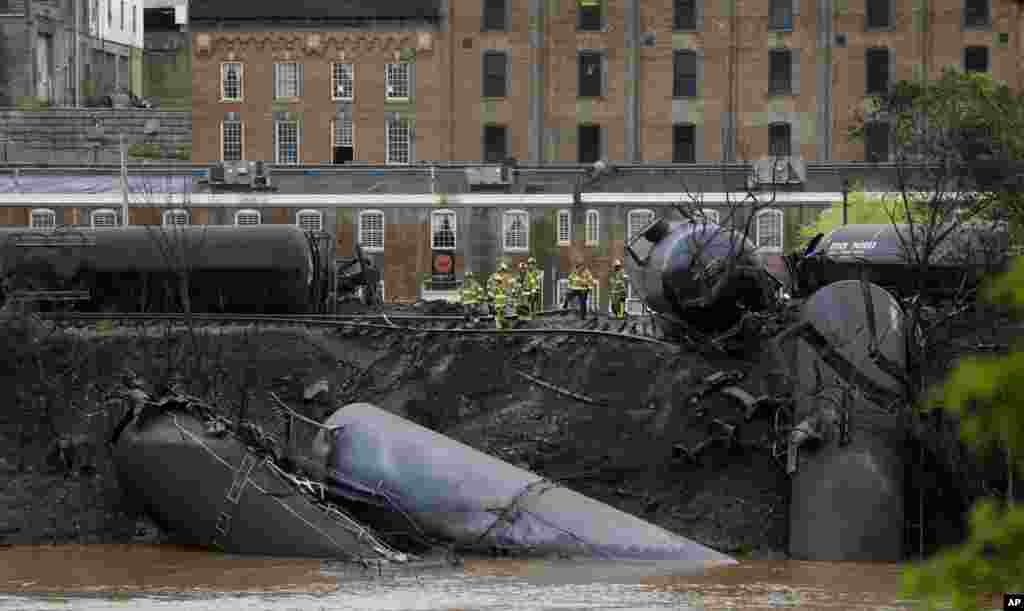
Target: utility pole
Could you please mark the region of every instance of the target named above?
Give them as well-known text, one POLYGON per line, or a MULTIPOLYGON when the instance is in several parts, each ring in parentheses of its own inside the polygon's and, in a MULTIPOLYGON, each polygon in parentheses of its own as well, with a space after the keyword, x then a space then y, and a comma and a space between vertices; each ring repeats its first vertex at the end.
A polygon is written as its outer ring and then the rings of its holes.
POLYGON ((121 181, 122 203, 122 227, 128 227, 128 191, 127 158, 123 131, 120 134, 120 169, 121 181))
POLYGON ((74 53, 73 55, 75 64, 74 69, 74 104, 76 108, 81 107, 81 93, 80 91, 82 82, 81 73, 81 65, 80 16, 81 16, 80 3, 84 0, 75 0, 73 4, 74 16, 74 53))
POLYGON ((38 83, 38 68, 36 59, 37 45, 33 20, 33 4, 32 0, 24 0, 25 24, 25 32, 28 67, 28 73, 30 77, 30 81, 26 90, 26 97, 36 98, 38 83))

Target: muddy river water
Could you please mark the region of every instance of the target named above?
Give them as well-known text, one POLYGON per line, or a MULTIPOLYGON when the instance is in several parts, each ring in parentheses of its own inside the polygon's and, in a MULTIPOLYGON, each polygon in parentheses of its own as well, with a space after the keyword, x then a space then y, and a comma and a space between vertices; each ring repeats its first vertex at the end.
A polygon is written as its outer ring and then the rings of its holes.
POLYGON ((440 560, 413 568, 357 567, 335 562, 226 556, 188 548, 168 546, 99 546, 0 547, 0 609, 41 610, 169 609, 234 611, 406 610, 453 611, 575 609, 658 610, 790 609, 865 611, 914 608, 911 602, 899 599, 900 565, 888 564, 816 563, 788 561, 751 561, 732 566, 714 568, 701 575, 688 575, 662 563, 585 563, 561 560, 466 559, 457 567, 440 560))

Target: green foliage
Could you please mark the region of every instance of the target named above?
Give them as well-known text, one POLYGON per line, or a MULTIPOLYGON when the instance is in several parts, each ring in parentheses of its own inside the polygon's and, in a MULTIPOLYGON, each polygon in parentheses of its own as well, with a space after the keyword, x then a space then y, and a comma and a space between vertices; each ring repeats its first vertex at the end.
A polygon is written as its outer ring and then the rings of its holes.
POLYGON ((163 157, 161 149, 159 145, 155 143, 137 143, 129 146, 127 151, 129 156, 134 158, 149 159, 160 159, 163 157))
MULTIPOLYGON (((907 223, 905 209, 901 196, 895 195, 883 198, 867 196, 863 191, 849 192, 847 199, 847 219, 849 224, 880 224, 907 223)), ((806 242, 820 233, 827 234, 843 225, 843 201, 838 201, 828 208, 820 212, 816 219, 800 228, 799 236, 801 240, 806 242)), ((913 211, 912 216, 915 221, 923 221, 926 211, 922 207, 913 211)))
MULTIPOLYGON (((976 504, 970 515, 970 534, 965 544, 942 553, 921 566, 908 569, 904 577, 905 594, 923 600, 930 610, 950 600, 957 611, 980 609, 986 595, 1024 591, 1024 508, 1012 501, 1004 503, 989 499, 976 504)), ((998 445, 1007 450, 1018 487, 1024 483, 1018 480, 1024 470, 1024 411, 1021 398, 1024 394, 1024 350, 1019 349, 1008 355, 997 357, 972 357, 962 361, 943 387, 935 391, 931 405, 937 402, 959 419, 961 439, 977 449, 998 445)), ((1024 304, 1024 257, 1017 260, 1012 270, 988 288, 988 299, 1022 308, 1024 304)))

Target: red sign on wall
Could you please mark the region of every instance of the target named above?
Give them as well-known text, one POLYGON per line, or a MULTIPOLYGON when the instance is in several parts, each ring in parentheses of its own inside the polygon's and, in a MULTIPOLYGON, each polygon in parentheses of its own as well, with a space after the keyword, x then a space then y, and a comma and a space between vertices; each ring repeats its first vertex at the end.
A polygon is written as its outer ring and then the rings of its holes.
POLYGON ((454 285, 455 281, 455 261, 454 254, 447 252, 440 252, 434 251, 432 258, 432 282, 438 286, 454 285))

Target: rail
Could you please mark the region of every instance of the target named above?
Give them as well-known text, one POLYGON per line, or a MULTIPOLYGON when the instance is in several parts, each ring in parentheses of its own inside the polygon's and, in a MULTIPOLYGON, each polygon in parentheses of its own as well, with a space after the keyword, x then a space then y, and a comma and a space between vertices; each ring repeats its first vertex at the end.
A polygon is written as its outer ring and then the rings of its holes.
MULTIPOLYGON (((681 347, 677 344, 642 335, 594 329, 568 328, 535 328, 487 329, 460 327, 451 328, 421 327, 394 324, 394 321, 430 323, 460 323, 465 321, 464 316, 444 315, 373 314, 334 315, 312 315, 216 314, 196 313, 191 315, 191 321, 201 324, 254 324, 318 326, 347 326, 357 328, 399 332, 447 335, 575 335, 611 338, 661 346, 679 351, 681 347), (384 320, 387 324, 364 322, 375 319, 384 320)), ((185 322, 185 315, 180 313, 74 313, 42 313, 39 317, 60 324, 112 321, 133 322, 140 324, 158 322, 185 322)), ((563 312, 558 310, 539 313, 544 316, 563 312)))

